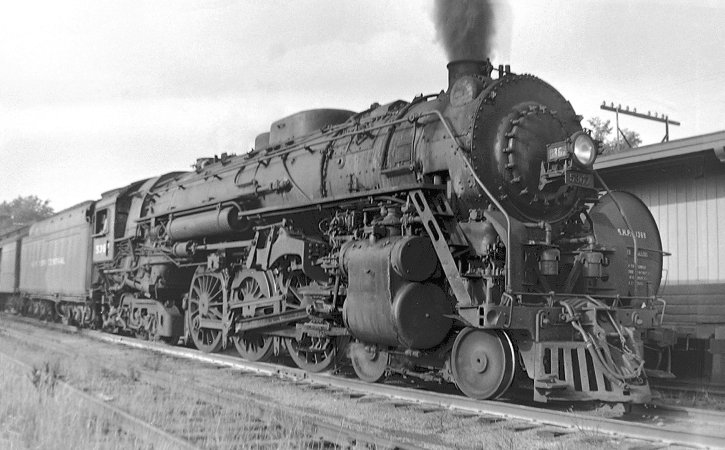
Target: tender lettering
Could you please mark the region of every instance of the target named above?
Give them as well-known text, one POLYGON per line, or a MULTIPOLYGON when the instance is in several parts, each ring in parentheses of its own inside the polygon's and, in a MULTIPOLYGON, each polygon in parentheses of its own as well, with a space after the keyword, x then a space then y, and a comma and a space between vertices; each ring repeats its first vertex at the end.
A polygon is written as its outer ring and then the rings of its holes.
MULTIPOLYGON (((643 231, 639 230, 634 230, 635 236, 638 239, 647 239, 647 233, 643 231)), ((631 233, 629 229, 627 229, 617 228, 617 230, 618 234, 622 236, 629 237, 631 236, 631 233)))

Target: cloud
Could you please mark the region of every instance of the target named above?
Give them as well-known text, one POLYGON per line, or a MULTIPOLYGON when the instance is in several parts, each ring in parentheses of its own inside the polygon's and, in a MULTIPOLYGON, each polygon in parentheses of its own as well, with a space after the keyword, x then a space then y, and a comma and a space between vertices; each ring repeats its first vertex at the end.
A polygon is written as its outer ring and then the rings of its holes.
POLYGON ((17 2, 8 7, 0 20, 0 65, 15 69, 0 71, 0 99, 19 106, 39 103, 161 97, 197 97, 242 94, 257 88, 260 75, 268 81, 270 74, 266 69, 271 62, 281 69, 269 81, 279 81, 283 77, 294 79, 300 66, 284 68, 284 63, 302 51, 311 58, 305 66, 316 71, 314 62, 324 56, 326 46, 348 46, 355 52, 392 30, 402 36, 421 36, 421 27, 413 27, 401 18, 425 17, 425 5, 408 2, 385 5, 386 11, 350 0, 330 3, 323 9, 314 1, 281 2, 185 1, 154 1, 133 0, 125 2, 99 0, 91 3, 71 0, 61 3, 50 1, 17 2), (317 49, 318 53, 312 56, 306 49, 317 49))
MULTIPOLYGON (((199 156, 228 151, 240 153, 249 149, 258 133, 266 131, 272 121, 301 110, 322 107, 362 110, 370 105, 439 91, 446 86, 445 55, 437 40, 431 17, 432 1, 406 0, 373 3, 348 0, 321 3, 314 0, 247 2, 232 0, 93 0, 46 0, 0 1, 0 152, 2 156, 0 201, 25 193, 52 199, 58 209, 142 177, 186 168, 199 156)), ((547 3, 512 0, 513 24, 499 31, 511 34, 511 48, 500 48, 494 63, 511 63, 514 72, 533 72, 555 85, 587 118, 598 113, 598 106, 604 98, 677 115, 689 132, 709 131, 723 123, 723 112, 717 107, 725 100, 717 85, 725 68, 722 32, 723 7, 704 1, 685 7, 673 0, 664 8, 653 8, 647 3, 587 1, 573 3, 557 0, 547 3)))

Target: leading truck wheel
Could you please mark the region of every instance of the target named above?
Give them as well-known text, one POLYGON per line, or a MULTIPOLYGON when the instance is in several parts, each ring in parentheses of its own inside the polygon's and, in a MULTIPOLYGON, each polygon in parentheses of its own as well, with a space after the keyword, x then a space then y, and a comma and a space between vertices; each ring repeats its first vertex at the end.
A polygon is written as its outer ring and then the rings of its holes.
POLYGON ((222 345, 222 333, 221 329, 201 327, 201 319, 207 319, 221 323, 222 319, 223 303, 226 299, 225 282, 221 274, 210 272, 201 272, 194 275, 189 295, 189 319, 190 333, 195 346, 200 350, 206 353, 212 353, 218 351, 222 345))
POLYGON ((312 337, 305 334, 299 342, 296 338, 290 338, 285 342, 290 355, 297 366, 306 371, 315 373, 324 371, 329 369, 336 363, 347 343, 347 338, 342 336, 312 337))
POLYGON ((515 360, 515 351, 512 343, 506 332, 495 330, 484 330, 469 327, 462 330, 456 338, 451 354, 450 361, 454 380, 459 389, 467 396, 481 400, 494 399, 501 396, 510 386, 514 378, 515 360))
POLYGON ((366 345, 361 342, 355 342, 350 344, 348 352, 356 375, 363 381, 374 383, 378 381, 383 377, 388 366, 389 358, 389 353, 381 349, 374 345, 366 345))

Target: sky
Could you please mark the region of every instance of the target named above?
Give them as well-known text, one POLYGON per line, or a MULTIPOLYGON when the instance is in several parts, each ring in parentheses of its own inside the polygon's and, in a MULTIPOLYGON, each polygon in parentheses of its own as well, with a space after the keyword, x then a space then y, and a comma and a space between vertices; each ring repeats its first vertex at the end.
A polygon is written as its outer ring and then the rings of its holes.
MULTIPOLYGON (((263 2, 239 0, 0 0, 0 202, 27 195, 38 195, 58 211, 134 181, 174 170, 188 170, 196 158, 225 152, 243 154, 252 147, 256 135, 267 130, 271 122, 301 110, 325 107, 362 110, 374 102, 385 103, 445 89, 447 58, 433 26, 433 0, 359 1, 268 0, 263 2)), ((492 63, 511 65, 514 72, 536 74, 557 88, 586 119, 596 116, 614 120, 613 114, 599 109, 602 100, 667 115, 683 124, 670 130, 673 139, 725 129, 725 32, 725 2, 714 0, 513 0, 502 2, 492 63)), ((623 117, 620 126, 639 131, 646 145, 663 139, 664 125, 623 117)))

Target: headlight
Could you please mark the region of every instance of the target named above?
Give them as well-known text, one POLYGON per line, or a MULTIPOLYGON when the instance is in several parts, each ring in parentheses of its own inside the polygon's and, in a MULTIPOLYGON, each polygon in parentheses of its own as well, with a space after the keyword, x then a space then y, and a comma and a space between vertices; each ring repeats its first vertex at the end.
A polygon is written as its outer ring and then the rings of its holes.
POLYGON ((576 160, 581 165, 589 168, 593 166, 595 160, 597 155, 597 150, 596 145, 591 137, 583 132, 578 132, 572 137, 573 145, 573 153, 576 160))

